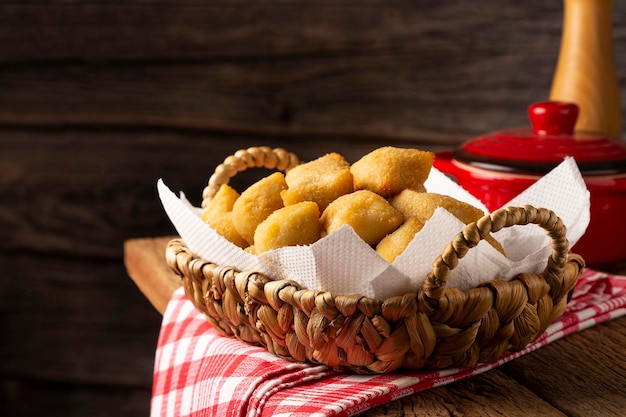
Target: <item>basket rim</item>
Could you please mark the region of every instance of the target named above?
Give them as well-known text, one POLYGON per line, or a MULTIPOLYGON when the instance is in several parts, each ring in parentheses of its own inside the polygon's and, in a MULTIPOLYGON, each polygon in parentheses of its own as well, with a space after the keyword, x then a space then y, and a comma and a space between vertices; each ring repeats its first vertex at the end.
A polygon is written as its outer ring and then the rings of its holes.
MULTIPOLYGON (((258 271, 252 270, 247 271, 241 270, 231 265, 214 263, 194 254, 182 238, 177 236, 170 239, 167 244, 166 249, 166 258, 171 269, 181 277, 188 273, 197 275, 201 273, 201 269, 209 265, 213 268, 218 267, 227 270, 231 270, 235 273, 250 275, 261 276, 269 281, 281 283, 285 286, 292 286, 298 291, 310 291, 319 294, 331 294, 335 297, 360 297, 366 299, 383 301, 389 298, 404 297, 418 293, 422 290, 415 292, 409 291, 382 299, 359 294, 337 294, 331 291, 320 289, 306 288, 295 280, 274 278, 268 275, 258 271), (188 268, 180 268, 181 263, 176 262, 176 258, 182 254, 187 258, 188 268)), ((566 264, 575 263, 582 270, 586 265, 584 259, 579 255, 574 252, 569 252, 566 264)), ((485 286, 494 281, 501 282, 509 282, 520 279, 520 277, 529 273, 520 273, 508 280, 499 278, 487 280, 480 283, 475 287, 480 287, 485 286)), ((465 292, 472 289, 463 290, 453 287, 446 287, 458 291, 465 292)), ((533 275, 543 276, 544 271, 533 275)))

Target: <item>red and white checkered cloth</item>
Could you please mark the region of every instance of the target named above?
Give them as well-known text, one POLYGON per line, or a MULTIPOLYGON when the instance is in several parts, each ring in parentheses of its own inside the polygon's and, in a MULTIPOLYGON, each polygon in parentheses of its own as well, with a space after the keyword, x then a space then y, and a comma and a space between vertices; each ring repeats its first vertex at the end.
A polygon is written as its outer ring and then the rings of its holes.
POLYGON ((180 288, 175 292, 164 315, 156 353, 151 417, 172 416, 180 417, 191 416, 350 416, 401 397, 456 381, 487 371, 570 334, 626 314, 626 278, 586 269, 579 280, 572 298, 563 316, 549 326, 541 337, 522 351, 506 354, 496 361, 467 368, 438 371, 404 372, 370 376, 337 373, 327 367, 293 363, 277 358, 261 347, 251 346, 235 339, 221 336, 194 307, 180 288))

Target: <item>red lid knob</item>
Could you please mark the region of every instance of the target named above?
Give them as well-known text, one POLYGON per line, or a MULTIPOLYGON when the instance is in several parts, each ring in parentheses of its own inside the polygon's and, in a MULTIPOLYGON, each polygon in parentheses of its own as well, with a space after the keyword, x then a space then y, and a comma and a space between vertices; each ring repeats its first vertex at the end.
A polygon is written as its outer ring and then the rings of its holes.
POLYGON ((574 131, 574 127, 578 116, 579 110, 577 105, 573 103, 560 102, 554 101, 545 101, 532 104, 528 109, 528 114, 532 125, 533 133, 539 136, 561 136, 566 135, 571 136, 574 131))

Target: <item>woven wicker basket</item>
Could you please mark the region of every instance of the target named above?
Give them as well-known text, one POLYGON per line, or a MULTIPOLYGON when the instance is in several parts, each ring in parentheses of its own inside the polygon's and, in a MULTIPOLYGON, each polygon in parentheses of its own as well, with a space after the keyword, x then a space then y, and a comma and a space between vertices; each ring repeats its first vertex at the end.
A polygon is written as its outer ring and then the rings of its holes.
MULTIPOLYGON (((356 296, 338 296, 328 292, 302 288, 294 281, 276 280, 253 271, 238 271, 231 267, 218 265, 196 257, 179 238, 170 241, 166 253, 167 263, 181 278, 187 295, 218 331, 247 342, 266 346, 269 351, 280 357, 301 362, 319 363, 358 373, 386 373, 401 368, 417 370, 467 366, 496 359, 506 352, 520 350, 539 336, 551 322, 562 314, 584 264, 582 257, 570 253, 564 225, 554 213, 546 209, 526 206, 500 209, 465 227, 445 248, 434 264, 420 291, 382 300, 356 296), (539 274, 522 273, 510 281, 492 280, 466 291, 447 287, 446 282, 461 258, 484 237, 503 228, 531 223, 542 226, 551 240, 552 252, 544 271, 539 274)), ((216 170, 203 194, 205 204, 219 188, 238 172, 251 167, 261 167, 286 171, 300 162, 296 156, 283 150, 262 147, 239 151, 225 160, 216 170)))

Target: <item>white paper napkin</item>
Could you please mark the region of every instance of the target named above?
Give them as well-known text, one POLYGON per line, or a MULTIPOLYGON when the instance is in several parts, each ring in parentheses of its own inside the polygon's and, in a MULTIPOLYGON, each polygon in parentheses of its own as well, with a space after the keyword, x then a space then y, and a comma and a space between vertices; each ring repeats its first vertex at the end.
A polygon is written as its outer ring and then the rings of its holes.
MULTIPOLYGON (((192 206, 183 195, 179 198, 159 179, 157 186, 164 209, 179 234, 191 251, 202 258, 221 265, 228 265, 244 271, 257 271, 276 279, 291 279, 306 288, 329 291, 339 295, 357 294, 383 299, 387 297, 417 291, 432 268, 432 263, 449 241, 464 227, 463 223, 443 208, 439 208, 402 254, 391 265, 383 259, 347 225, 311 245, 288 247, 266 252, 256 256, 244 251, 218 234, 200 219, 201 210, 192 206)), ((468 252, 451 274, 448 285, 463 290, 495 278, 510 279, 520 272, 539 273, 544 268, 551 250, 548 239, 543 230, 534 224, 503 229, 495 235, 507 254, 507 258, 485 241, 468 252)), ((590 198, 581 174, 573 158, 567 157, 562 163, 505 206, 529 204, 550 209, 560 216, 567 228, 567 236, 572 246, 583 234, 589 222, 590 198)), ((452 196, 487 211, 484 204, 433 167, 425 186, 428 191, 452 196)))

